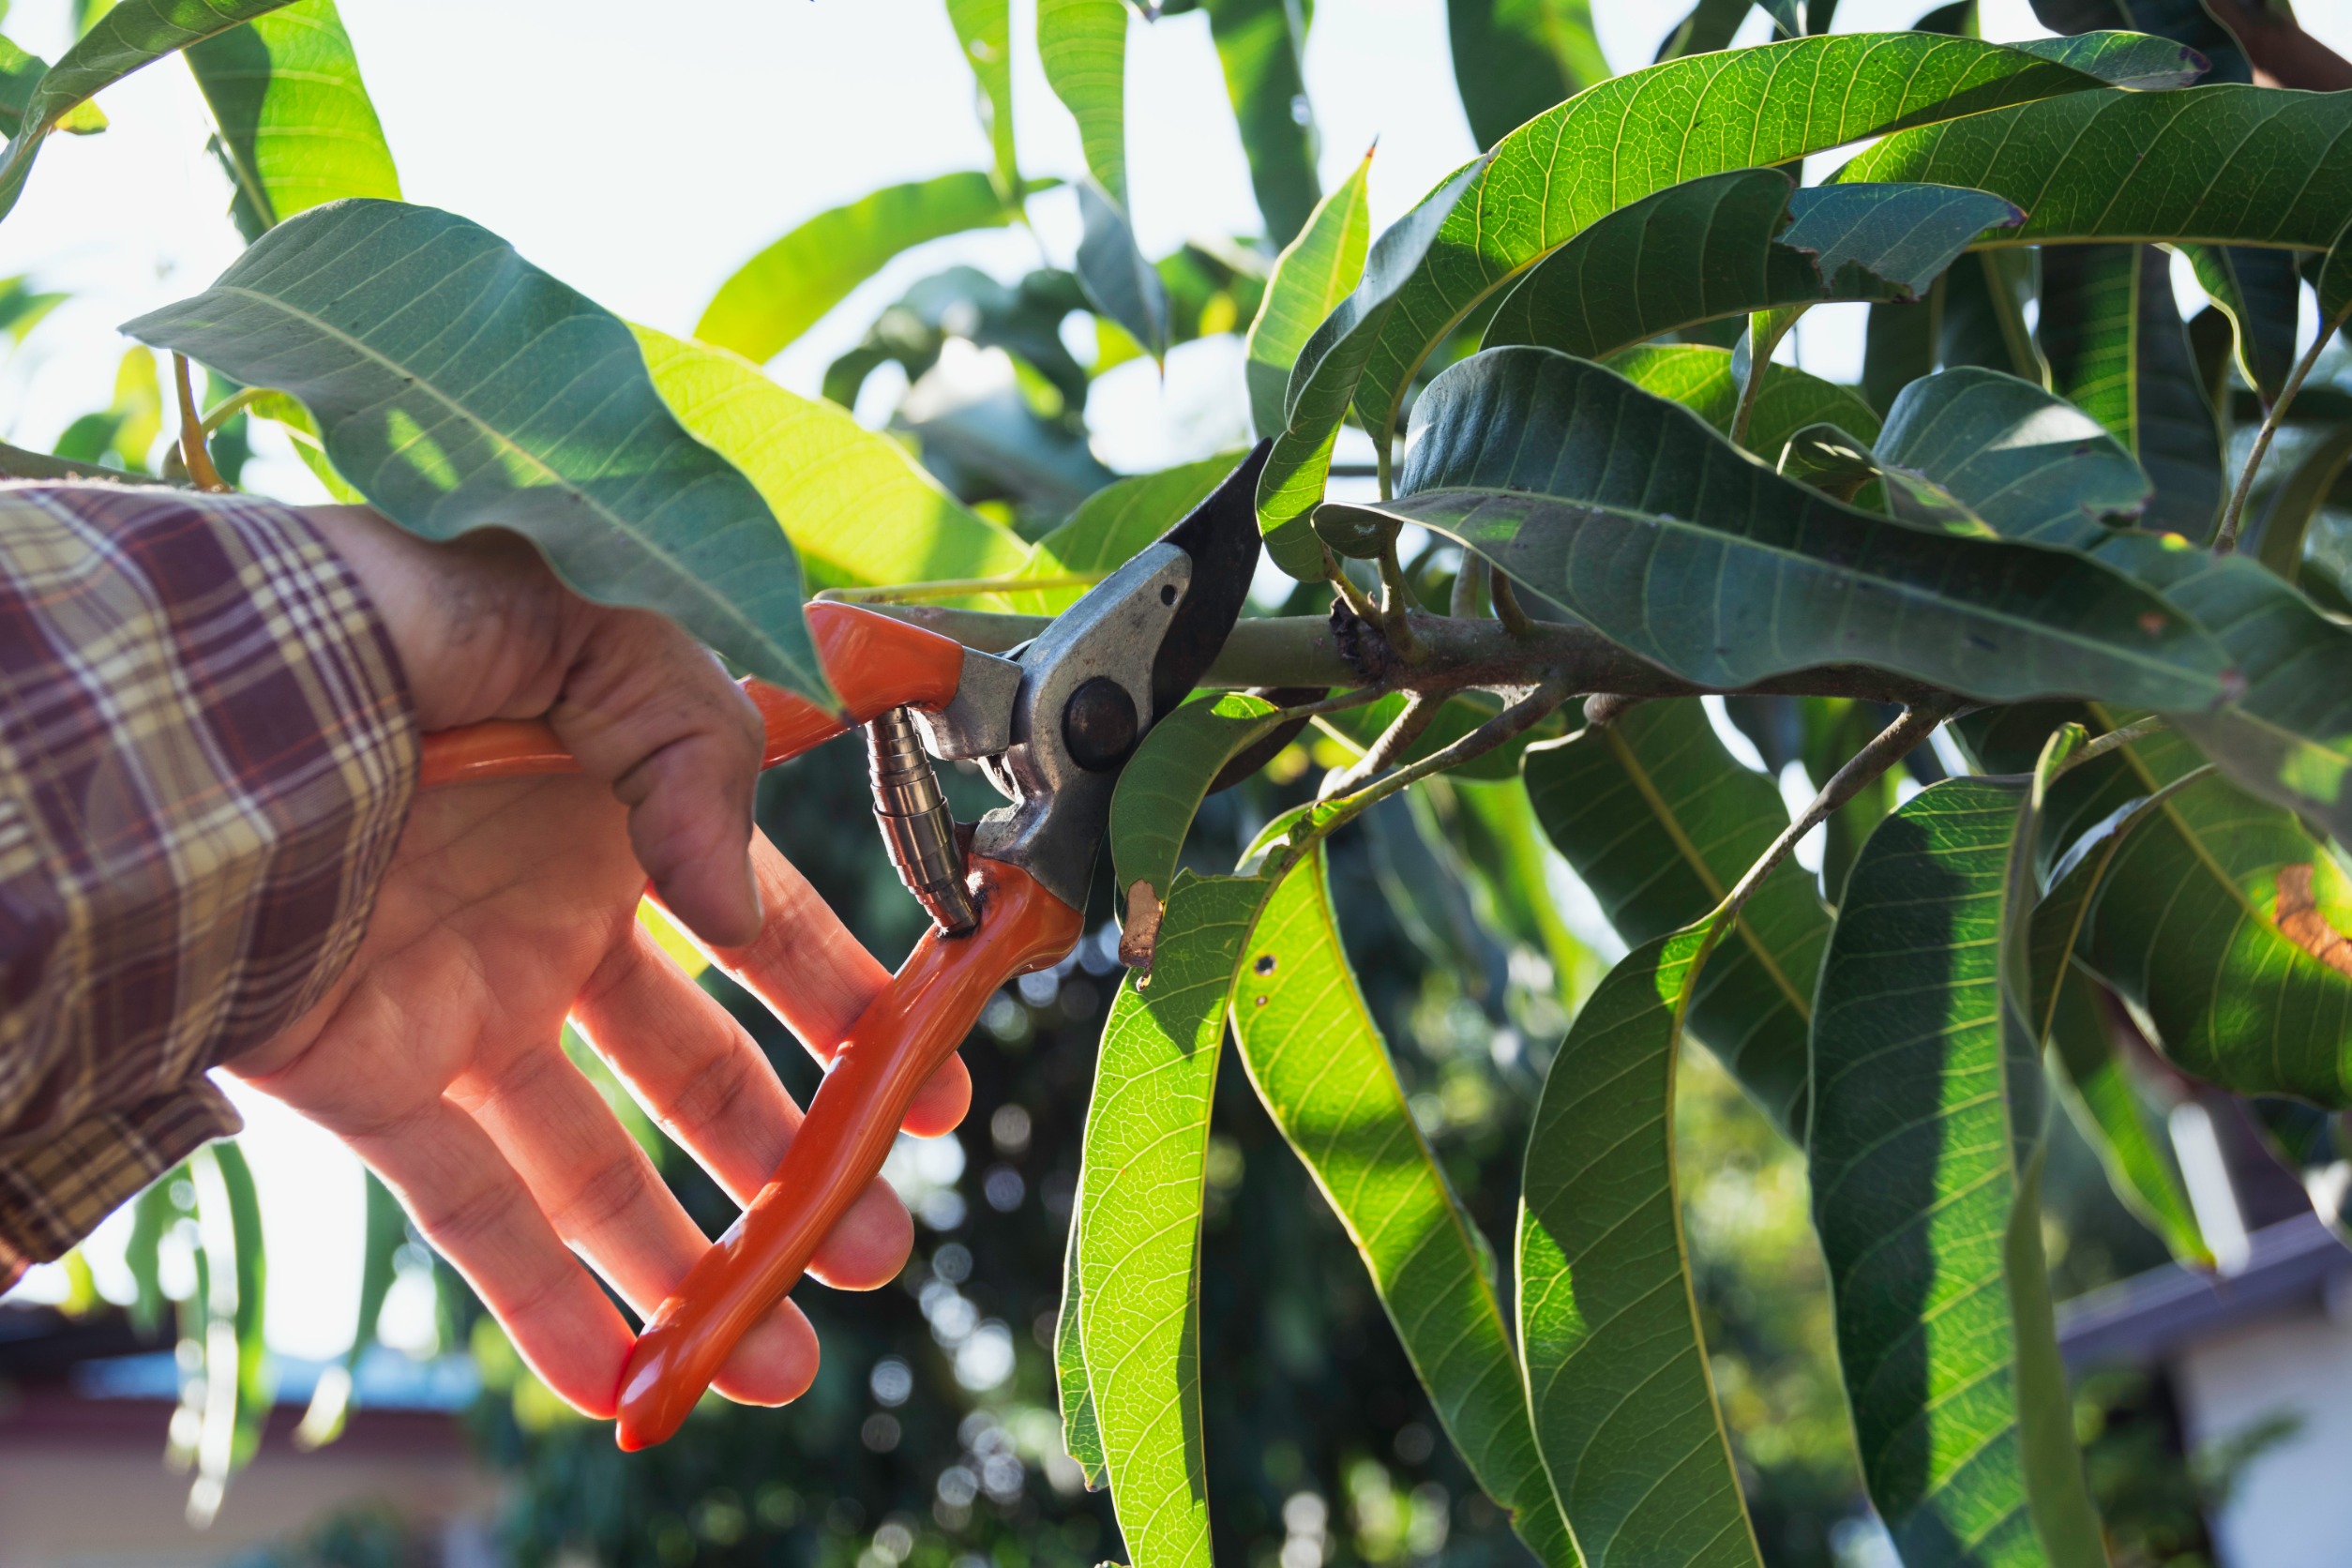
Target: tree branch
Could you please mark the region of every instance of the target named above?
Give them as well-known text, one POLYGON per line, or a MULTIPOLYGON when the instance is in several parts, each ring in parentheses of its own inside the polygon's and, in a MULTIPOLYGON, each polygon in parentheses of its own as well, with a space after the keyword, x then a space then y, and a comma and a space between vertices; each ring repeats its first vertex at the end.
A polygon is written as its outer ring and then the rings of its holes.
POLYGON ((2204 0, 2206 8, 2236 37, 2254 68, 2258 83, 2323 92, 2352 89, 2352 65, 2303 31, 2292 17, 2260 0, 2204 0))

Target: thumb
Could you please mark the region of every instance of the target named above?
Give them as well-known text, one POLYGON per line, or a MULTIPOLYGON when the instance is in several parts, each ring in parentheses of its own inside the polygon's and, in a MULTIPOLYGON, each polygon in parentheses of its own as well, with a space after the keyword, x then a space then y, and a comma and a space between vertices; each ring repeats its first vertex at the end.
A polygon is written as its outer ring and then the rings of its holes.
POLYGON ((754 793, 765 731, 756 709, 711 654, 666 618, 650 611, 586 606, 588 621, 547 717, 589 776, 606 780, 627 807, 632 850, 669 909, 707 942, 737 946, 755 939, 762 924, 761 901, 750 861, 754 793))

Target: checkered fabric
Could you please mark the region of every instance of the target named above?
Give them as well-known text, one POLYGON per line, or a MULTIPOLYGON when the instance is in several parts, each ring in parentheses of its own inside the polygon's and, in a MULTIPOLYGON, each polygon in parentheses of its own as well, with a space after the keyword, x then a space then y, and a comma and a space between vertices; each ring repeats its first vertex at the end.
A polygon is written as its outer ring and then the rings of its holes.
POLYGON ((320 997, 356 947, 414 789, 418 740, 395 652, 354 577, 297 511, 255 499, 120 485, 0 485, 0 1281, 69 1248, 113 1209, 206 1139, 236 1131, 238 1117, 204 1073, 283 1029, 320 997))

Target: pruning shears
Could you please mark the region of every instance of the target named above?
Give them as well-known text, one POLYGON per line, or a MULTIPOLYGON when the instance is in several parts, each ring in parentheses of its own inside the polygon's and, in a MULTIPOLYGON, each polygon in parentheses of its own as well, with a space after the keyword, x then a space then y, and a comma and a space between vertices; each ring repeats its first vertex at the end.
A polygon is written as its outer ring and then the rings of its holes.
MULTIPOLYGON (((894 865, 935 924, 851 1030, 773 1178, 645 1325, 621 1380, 618 1442, 630 1451, 664 1440, 676 1430, 740 1337, 797 1283, 821 1241, 879 1171, 917 1091, 967 1036, 989 1000, 1011 976, 1054 964, 1074 949, 1119 773, 1144 734, 1181 701, 1213 663, 1240 613, 1259 553, 1254 490, 1268 450, 1262 444, 1195 510, 1094 587, 1027 643, 1000 657, 875 611, 822 601, 807 609, 814 643, 843 708, 833 712, 753 679, 742 683, 767 726, 763 768, 794 757, 858 724, 866 731, 877 820, 894 865), (1009 803, 965 830, 955 825, 930 762, 972 759, 1009 803)), ((421 785, 427 788, 578 769, 551 730, 537 721, 494 721, 425 736, 421 785)))

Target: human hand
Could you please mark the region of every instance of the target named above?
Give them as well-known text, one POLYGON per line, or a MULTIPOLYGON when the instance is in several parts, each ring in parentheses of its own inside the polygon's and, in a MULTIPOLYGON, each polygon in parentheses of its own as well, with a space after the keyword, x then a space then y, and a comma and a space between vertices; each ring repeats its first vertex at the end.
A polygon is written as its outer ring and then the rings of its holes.
MULTIPOLYGON (((749 822, 761 732, 755 713, 709 656, 660 616, 590 605, 565 591, 519 540, 425 545, 358 508, 319 508, 310 514, 360 576, 393 635, 425 727, 546 715, 588 775, 441 789, 417 797, 357 955, 318 1007, 230 1070, 336 1133, 397 1191, 423 1231, 461 1271, 545 1382, 586 1413, 610 1416, 632 1332, 580 1262, 583 1257, 641 1317, 651 1313, 709 1244, 561 1045, 566 1016, 674 1138, 741 1203, 772 1173, 801 1116, 752 1039, 664 955, 634 917, 647 880, 720 962, 820 1055, 827 1055, 888 976, 749 822)), ((879 1181, 833 1231, 811 1271, 839 1288, 870 1289, 895 1277, 912 1244, 911 1220, 879 1181)), ((818 1365, 814 1331, 788 1301, 740 1344, 716 1386, 746 1402, 781 1403, 805 1391, 818 1365)), ((969 1105, 969 1077, 954 1060, 926 1088, 906 1122, 918 1134, 947 1131, 969 1105)))

